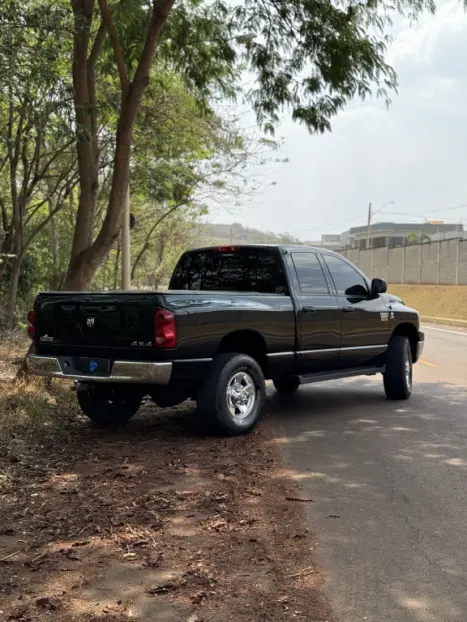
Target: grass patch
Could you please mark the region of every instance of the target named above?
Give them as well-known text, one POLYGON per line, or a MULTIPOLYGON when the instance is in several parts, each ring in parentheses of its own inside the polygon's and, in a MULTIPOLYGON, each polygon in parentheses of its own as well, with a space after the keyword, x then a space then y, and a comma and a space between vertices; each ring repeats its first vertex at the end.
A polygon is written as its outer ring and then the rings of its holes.
POLYGON ((405 304, 418 310, 421 315, 444 318, 467 320, 467 286, 417 285, 411 285, 393 284, 388 287, 389 292, 402 298, 405 304))
POLYGON ((39 443, 46 438, 59 433, 63 426, 63 420, 70 416, 74 418, 79 414, 75 394, 71 389, 71 383, 56 381, 47 384, 44 379, 28 376, 21 380, 15 378, 20 362, 27 351, 30 342, 22 331, 3 336, 0 340, 0 454, 13 456, 17 453, 18 447, 39 443))
POLYGON ((75 417, 79 412, 75 395, 69 383, 54 382, 48 389, 43 379, 30 377, 20 381, 5 381, 0 383, 0 453, 4 452, 8 453, 12 445, 37 443, 52 435, 56 436, 63 423, 63 418, 71 415, 75 417))

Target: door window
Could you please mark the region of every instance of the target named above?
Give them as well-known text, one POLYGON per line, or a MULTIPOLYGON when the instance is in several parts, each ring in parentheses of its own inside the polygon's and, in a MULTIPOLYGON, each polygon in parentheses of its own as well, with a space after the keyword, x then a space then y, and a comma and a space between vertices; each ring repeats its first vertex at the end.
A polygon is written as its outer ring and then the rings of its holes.
POLYGON ((316 254, 312 253, 295 253, 292 255, 302 295, 329 295, 329 288, 323 270, 316 254))
POLYGON ((347 262, 335 256, 329 255, 324 255, 325 261, 331 273, 337 291, 339 296, 358 297, 362 298, 368 296, 368 288, 365 280, 359 272, 347 262))

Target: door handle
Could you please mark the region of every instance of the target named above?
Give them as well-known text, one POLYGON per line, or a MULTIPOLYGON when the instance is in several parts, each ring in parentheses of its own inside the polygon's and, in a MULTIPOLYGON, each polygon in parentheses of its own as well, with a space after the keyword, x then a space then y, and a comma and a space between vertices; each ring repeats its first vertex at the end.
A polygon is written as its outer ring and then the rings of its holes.
POLYGON ((307 313, 313 313, 317 310, 313 307, 311 306, 306 306, 302 307, 302 312, 307 313))
POLYGON ((351 306, 345 306, 341 308, 344 313, 351 313, 356 311, 355 307, 351 306))

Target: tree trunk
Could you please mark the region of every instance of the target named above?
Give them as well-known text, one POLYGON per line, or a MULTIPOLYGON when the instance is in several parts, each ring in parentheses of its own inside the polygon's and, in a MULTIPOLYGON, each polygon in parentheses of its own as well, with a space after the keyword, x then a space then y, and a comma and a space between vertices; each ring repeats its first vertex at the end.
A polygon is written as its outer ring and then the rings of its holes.
POLYGON ((19 252, 15 257, 12 264, 7 298, 6 317, 6 328, 10 331, 14 329, 15 325, 15 313, 17 301, 18 287, 24 255, 24 252, 19 252))
POLYGON ((73 65, 76 117, 78 129, 78 162, 80 178, 80 195, 71 260, 64 286, 66 290, 83 290, 89 287, 97 270, 107 256, 120 232, 125 199, 129 180, 129 171, 133 126, 149 81, 150 69, 155 48, 162 29, 176 0, 155 0, 144 47, 132 82, 129 86, 122 62, 120 44, 105 1, 99 1, 103 22, 109 35, 120 74, 122 94, 122 102, 118 125, 111 191, 104 221, 96 240, 91 244, 90 239, 94 217, 97 192, 97 161, 92 139, 92 126, 88 72, 88 52, 93 12, 94 0, 71 0, 75 19, 73 65))
POLYGON ((105 259, 119 235, 121 228, 121 223, 129 176, 129 172, 132 132, 131 127, 125 127, 127 118, 123 118, 119 125, 124 127, 118 131, 112 184, 108 207, 104 221, 99 234, 93 244, 72 259, 64 285, 65 290, 81 291, 89 287, 97 270, 105 259))
POLYGON ((77 150, 80 192, 71 253, 71 259, 64 287, 75 289, 79 279, 71 273, 83 265, 83 284, 87 282, 83 260, 81 256, 91 245, 98 187, 98 175, 96 155, 93 148, 96 142, 96 138, 93 134, 93 125, 91 113, 92 107, 91 96, 89 92, 88 69, 88 54, 94 6, 94 0, 71 0, 74 17, 73 82, 75 94, 75 103, 77 150))

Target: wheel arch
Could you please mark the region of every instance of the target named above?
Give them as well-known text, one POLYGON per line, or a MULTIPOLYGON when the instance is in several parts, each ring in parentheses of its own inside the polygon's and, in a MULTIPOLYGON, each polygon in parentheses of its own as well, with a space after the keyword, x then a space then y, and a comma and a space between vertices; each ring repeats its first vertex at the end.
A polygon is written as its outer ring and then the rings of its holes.
POLYGON ((396 326, 391 335, 391 338, 397 336, 406 336, 409 340, 413 362, 416 362, 417 358, 417 348, 419 340, 419 333, 415 325, 409 322, 402 322, 396 326))
POLYGON ((217 348, 216 355, 232 352, 232 353, 245 354, 253 358, 260 366, 265 376, 267 376, 268 370, 267 350, 266 343, 263 336, 258 331, 247 329, 233 331, 224 337, 217 348))

